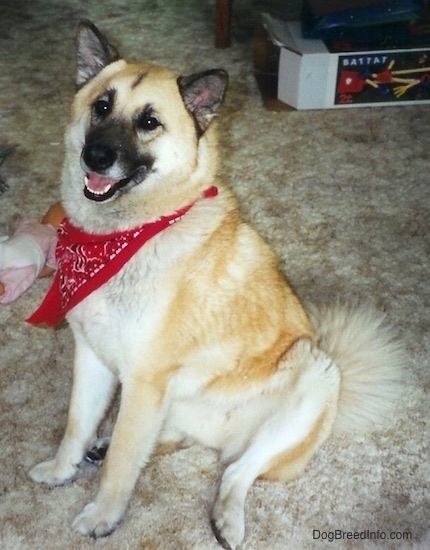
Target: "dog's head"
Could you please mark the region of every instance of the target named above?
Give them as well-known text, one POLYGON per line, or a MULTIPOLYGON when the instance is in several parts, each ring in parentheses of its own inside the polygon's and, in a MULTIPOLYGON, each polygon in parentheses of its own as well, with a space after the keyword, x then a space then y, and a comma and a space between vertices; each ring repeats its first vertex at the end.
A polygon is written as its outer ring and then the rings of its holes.
POLYGON ((74 220, 87 227, 91 224, 90 219, 95 219, 94 230, 99 225, 96 219, 103 212, 104 221, 126 214, 140 222, 152 217, 167 213, 185 201, 197 198, 202 186, 207 186, 215 171, 215 151, 207 129, 223 99, 227 82, 226 71, 216 69, 185 77, 148 63, 128 63, 119 57, 118 53, 92 23, 84 22, 78 27, 77 74, 77 91, 72 108, 72 119, 66 135, 66 160, 63 175, 62 195, 65 205, 74 220))

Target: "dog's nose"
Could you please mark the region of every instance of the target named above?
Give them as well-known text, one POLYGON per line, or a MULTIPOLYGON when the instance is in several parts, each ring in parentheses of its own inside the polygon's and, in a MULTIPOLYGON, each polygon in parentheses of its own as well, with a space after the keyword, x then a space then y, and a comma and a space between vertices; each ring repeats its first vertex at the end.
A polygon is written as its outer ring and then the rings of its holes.
POLYGON ((87 167, 93 171, 98 172, 105 170, 113 165, 117 158, 116 151, 110 146, 105 144, 96 143, 85 146, 83 153, 83 159, 87 167))

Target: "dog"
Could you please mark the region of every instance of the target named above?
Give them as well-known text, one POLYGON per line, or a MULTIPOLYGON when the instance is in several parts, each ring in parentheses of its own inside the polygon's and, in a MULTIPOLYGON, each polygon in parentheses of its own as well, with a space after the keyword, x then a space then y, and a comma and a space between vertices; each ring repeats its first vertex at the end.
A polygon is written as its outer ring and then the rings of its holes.
POLYGON ((67 217, 59 231, 59 266, 51 293, 30 321, 54 324, 66 316, 75 340, 74 378, 66 432, 54 459, 36 465, 29 473, 32 479, 55 487, 73 480, 118 384, 122 387, 120 407, 103 467, 99 494, 73 521, 76 532, 97 538, 109 535, 123 519, 139 473, 157 451, 197 444, 216 449, 225 465, 210 518, 214 535, 224 548, 236 549, 245 537, 244 503, 248 490, 257 478, 286 482, 302 474, 312 455, 333 432, 371 429, 379 423, 398 399, 401 386, 403 353, 383 315, 363 305, 355 309, 336 304, 307 312, 278 266, 278 259, 263 238, 241 218, 233 192, 219 176, 215 118, 224 99, 228 78, 226 72, 217 68, 185 77, 149 63, 127 63, 91 22, 81 22, 77 35, 77 89, 66 134, 61 194, 67 217))

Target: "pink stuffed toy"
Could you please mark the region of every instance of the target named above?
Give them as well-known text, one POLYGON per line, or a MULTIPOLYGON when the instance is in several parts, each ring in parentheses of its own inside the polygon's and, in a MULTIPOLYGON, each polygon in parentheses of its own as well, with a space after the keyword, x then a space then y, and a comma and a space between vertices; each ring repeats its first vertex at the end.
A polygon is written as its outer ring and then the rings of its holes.
POLYGON ((9 303, 14 301, 32 285, 37 277, 43 277, 51 274, 56 270, 55 251, 57 240, 57 229, 64 217, 65 213, 61 203, 56 203, 48 211, 40 221, 29 219, 21 221, 12 237, 0 237, 0 303, 9 303))

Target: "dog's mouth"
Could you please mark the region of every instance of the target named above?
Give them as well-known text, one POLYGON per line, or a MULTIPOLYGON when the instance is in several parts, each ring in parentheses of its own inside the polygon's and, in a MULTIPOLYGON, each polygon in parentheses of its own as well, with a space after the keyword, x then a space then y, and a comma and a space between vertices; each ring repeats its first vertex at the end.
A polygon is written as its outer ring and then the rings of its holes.
POLYGON ((120 179, 116 179, 104 176, 94 172, 90 172, 85 175, 84 181, 85 185, 84 189, 84 193, 87 198, 94 201, 101 202, 105 201, 113 197, 119 192, 125 189, 129 189, 140 183, 144 179, 147 169, 142 167, 130 176, 120 179))
POLYGON ((127 178, 118 180, 100 175, 96 173, 89 173, 85 176, 84 183, 85 181, 84 194, 88 199, 101 202, 113 197, 118 190, 126 186, 129 182, 131 178, 127 178))

